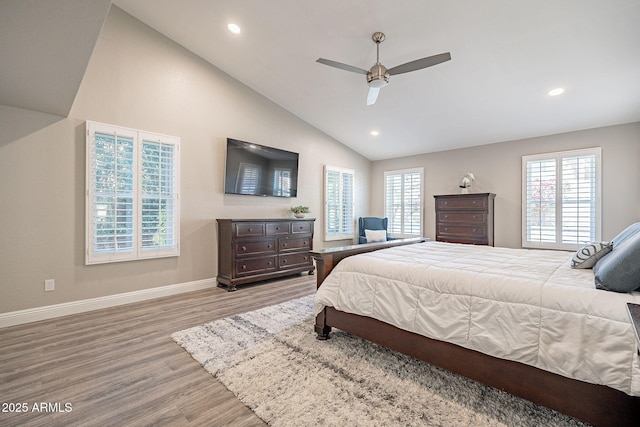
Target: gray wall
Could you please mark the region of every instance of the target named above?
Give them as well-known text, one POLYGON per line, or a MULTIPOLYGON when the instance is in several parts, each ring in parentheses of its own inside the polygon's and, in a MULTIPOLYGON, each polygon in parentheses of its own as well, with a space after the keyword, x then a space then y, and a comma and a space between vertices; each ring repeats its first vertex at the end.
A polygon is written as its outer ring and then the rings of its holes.
POLYGON ((288 207, 303 204, 311 207, 312 217, 317 217, 315 247, 323 247, 323 164, 354 168, 357 176, 358 215, 364 215, 368 206, 369 161, 228 76, 117 8, 112 6, 68 118, 60 119, 17 109, 3 109, 11 118, 1 121, 0 166, 0 313, 213 278, 217 275, 216 218, 288 217, 288 207), (85 120, 103 122, 181 137, 181 257, 89 266, 84 265, 85 120), (227 136, 300 153, 298 198, 292 199, 223 195, 224 163, 227 136), (56 291, 44 293, 43 280, 56 279, 56 291))
POLYGON ((496 245, 520 247, 520 159, 522 155, 597 146, 603 146, 604 239, 610 238, 627 224, 640 219, 640 174, 636 165, 640 157, 640 123, 375 162, 371 162, 271 102, 115 7, 113 7, 105 24, 68 118, 0 106, 0 303, 0 313, 148 289, 156 287, 213 278, 217 273, 216 218, 286 217, 289 206, 308 204, 317 220, 314 247, 336 246, 350 242, 323 242, 323 164, 329 164, 356 170, 356 216, 383 214, 383 171, 420 166, 425 167, 425 235, 434 238, 433 194, 458 192, 458 182, 467 171, 476 173, 475 191, 496 192, 496 245), (181 222, 181 257, 89 266, 84 266, 85 120, 91 120, 178 136, 182 139, 181 222), (290 200, 223 195, 225 143, 229 136, 300 153, 299 197, 290 200), (43 280, 56 279, 56 292, 43 292, 43 280))
POLYGON ((476 147, 373 162, 371 173, 371 212, 376 215, 383 215, 383 171, 416 167, 424 167, 425 202, 424 233, 427 237, 435 238, 435 210, 433 195, 459 193, 458 184, 467 172, 473 172, 476 178, 471 192, 491 192, 496 194, 495 205, 495 246, 521 247, 521 157, 526 155, 602 146, 603 239, 610 239, 627 225, 640 220, 640 127, 640 123, 629 124, 493 144, 476 147))

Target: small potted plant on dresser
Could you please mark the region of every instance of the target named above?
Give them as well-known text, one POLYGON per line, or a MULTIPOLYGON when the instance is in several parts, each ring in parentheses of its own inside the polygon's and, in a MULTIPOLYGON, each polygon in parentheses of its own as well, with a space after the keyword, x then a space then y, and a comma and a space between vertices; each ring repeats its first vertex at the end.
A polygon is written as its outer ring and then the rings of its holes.
POLYGON ((299 206, 291 207, 290 210, 294 215, 297 218, 303 218, 307 215, 306 214, 310 212, 309 207, 300 205, 302 206, 299 206))

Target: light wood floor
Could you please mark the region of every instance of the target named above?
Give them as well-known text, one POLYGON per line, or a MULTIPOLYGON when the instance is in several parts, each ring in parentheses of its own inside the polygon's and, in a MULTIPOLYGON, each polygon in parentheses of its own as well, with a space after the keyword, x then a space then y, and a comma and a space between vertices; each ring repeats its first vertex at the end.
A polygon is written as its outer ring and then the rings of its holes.
POLYGON ((230 315, 248 311, 313 293, 315 289, 315 276, 304 275, 264 283, 238 287, 238 291, 230 293, 220 287, 66 317, 0 329, 0 402, 3 406, 0 413, 0 426, 224 426, 265 426, 260 420, 170 338, 170 333, 230 315), (33 412, 33 405, 42 403, 59 404, 61 412, 45 413, 33 412), (23 403, 28 405, 27 413, 3 412, 16 409, 8 405, 23 403), (64 412, 65 403, 71 404, 72 412, 64 412))

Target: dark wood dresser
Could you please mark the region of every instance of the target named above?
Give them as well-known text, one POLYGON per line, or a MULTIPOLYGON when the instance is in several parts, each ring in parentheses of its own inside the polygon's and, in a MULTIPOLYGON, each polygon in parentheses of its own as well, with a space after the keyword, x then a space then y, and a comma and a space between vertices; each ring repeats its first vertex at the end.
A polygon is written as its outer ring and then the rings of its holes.
POLYGON ((494 246, 494 202, 495 194, 489 193, 475 193, 473 194, 435 195, 436 231, 436 241, 494 246))
POLYGON ((310 219, 217 219, 218 227, 218 274, 217 278, 218 286, 226 286, 229 291, 236 291, 236 285, 251 283, 268 279, 305 272, 313 275, 314 267, 310 253, 313 249, 314 219, 310 219))

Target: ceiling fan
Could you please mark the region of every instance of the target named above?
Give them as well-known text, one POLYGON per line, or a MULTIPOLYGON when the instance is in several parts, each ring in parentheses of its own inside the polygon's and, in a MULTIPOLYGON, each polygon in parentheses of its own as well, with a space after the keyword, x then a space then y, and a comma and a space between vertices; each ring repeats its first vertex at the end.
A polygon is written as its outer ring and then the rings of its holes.
POLYGON ((371 105, 376 102, 380 89, 388 84, 390 76, 413 71, 436 65, 451 59, 450 53, 448 52, 419 59, 393 67, 388 69, 380 63, 379 46, 385 39, 384 33, 380 32, 375 32, 371 37, 376 44, 377 52, 377 59, 375 64, 371 67, 369 71, 353 66, 338 62, 322 58, 318 58, 316 62, 344 70, 360 74, 366 75, 369 88, 367 96, 367 105, 371 105))

